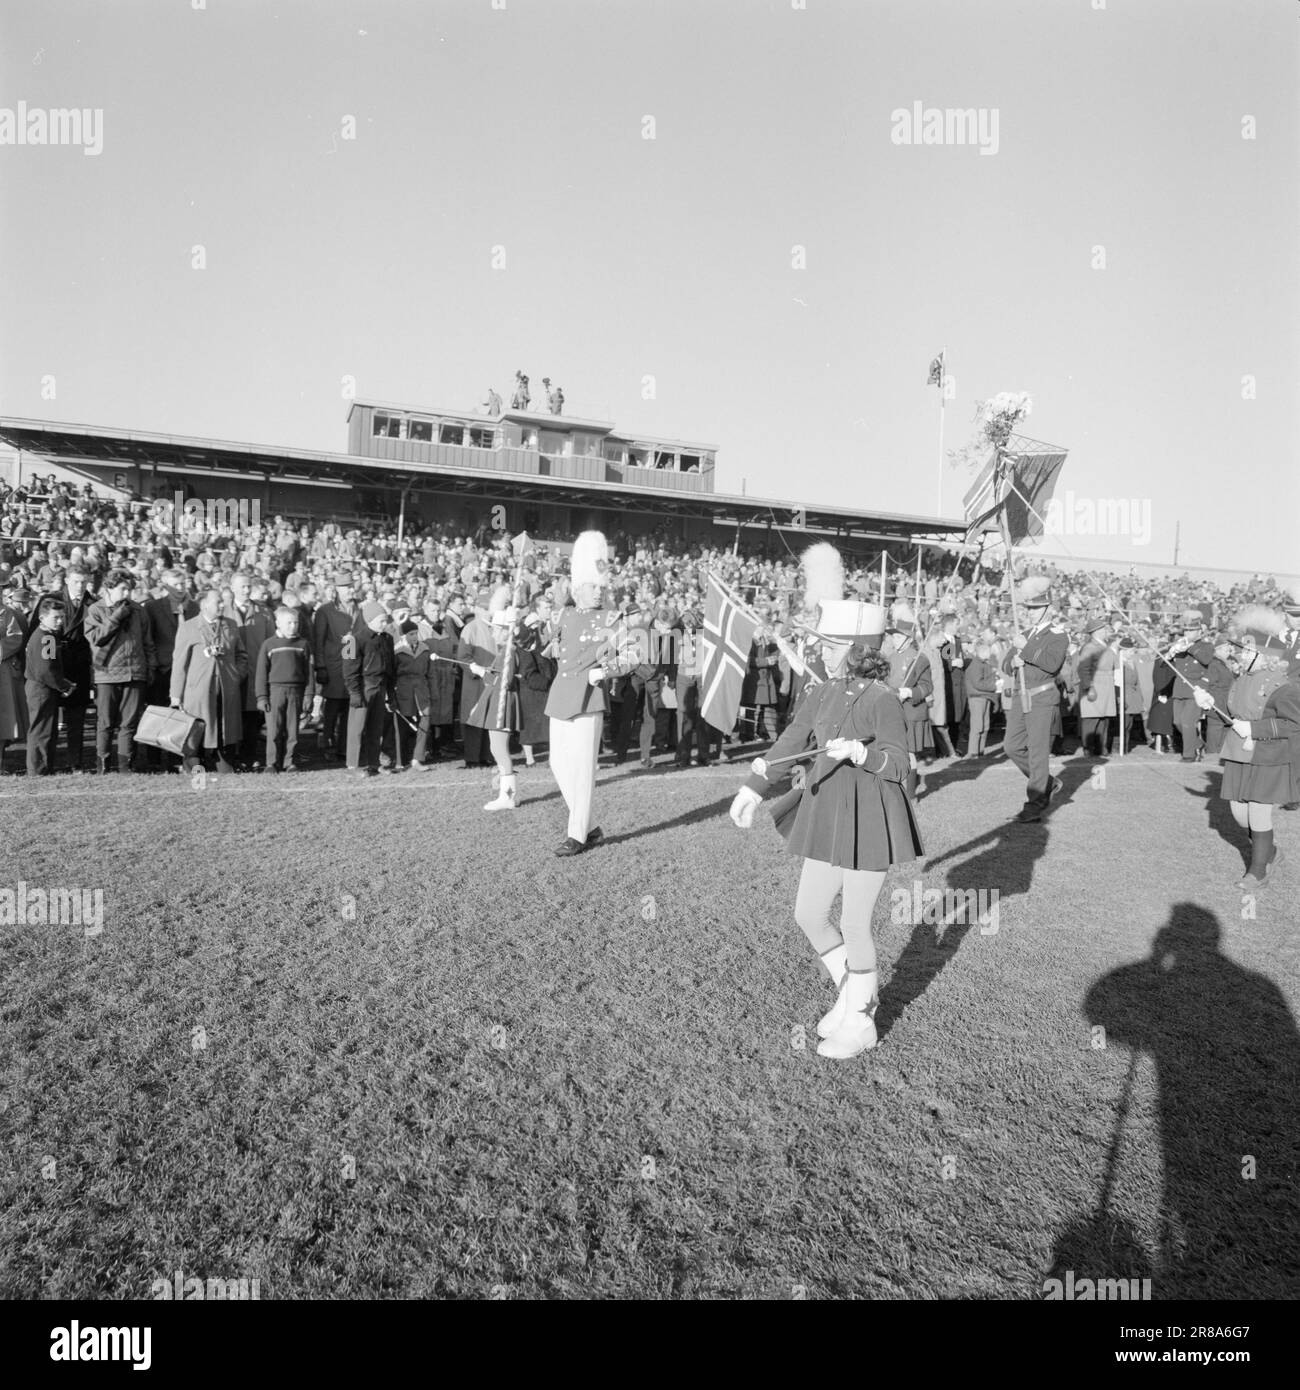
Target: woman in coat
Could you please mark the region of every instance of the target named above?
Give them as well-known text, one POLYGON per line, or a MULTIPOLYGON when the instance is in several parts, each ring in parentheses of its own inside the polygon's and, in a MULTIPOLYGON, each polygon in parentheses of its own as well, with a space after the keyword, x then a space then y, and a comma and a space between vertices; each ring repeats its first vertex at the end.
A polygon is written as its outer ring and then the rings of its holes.
POLYGON ((458 670, 455 660, 458 639, 453 625, 445 619, 441 605, 430 597, 423 605, 424 617, 419 626, 420 637, 428 649, 430 657, 429 684, 430 761, 436 761, 441 755, 440 750, 451 743, 456 715, 456 685, 458 670))
POLYGON ((739 828, 751 827, 755 808, 770 788, 769 766, 779 758, 813 749, 818 756, 800 789, 793 791, 774 808, 774 820, 790 851, 803 859, 794 916, 840 990, 835 1005, 818 1024, 820 1056, 846 1059, 874 1046, 878 978, 871 915, 890 865, 915 860, 923 851, 919 829, 904 784, 910 767, 903 710, 888 681, 890 662, 877 650, 884 634, 885 612, 878 605, 823 599, 817 630, 832 639, 824 648, 828 679, 807 692, 789 726, 765 758, 754 760, 753 773, 734 798, 730 817, 739 828), (840 929, 834 928, 829 915, 837 894, 842 898, 840 929))
MULTIPOLYGON (((216 751, 218 772, 232 772, 229 755, 237 749, 242 737, 242 687, 249 670, 249 661, 238 624, 222 614, 222 594, 214 588, 201 594, 198 615, 181 623, 177 630, 170 686, 170 705, 203 722, 203 749, 216 751)), ((193 769, 193 759, 186 759, 186 771, 193 769)))
POLYGON ((542 652, 549 639, 546 634, 552 615, 551 601, 543 594, 533 600, 533 612, 525 616, 516 631, 516 647, 519 675, 519 694, 521 725, 519 736, 527 766, 534 766, 536 747, 549 741, 549 720, 545 714, 547 697, 556 672, 556 661, 542 652))
POLYGON ((775 737, 776 709, 778 701, 778 688, 780 653, 767 628, 761 628, 756 631, 750 650, 747 673, 742 684, 741 706, 750 716, 741 720, 741 736, 744 741, 775 737), (770 734, 766 731, 769 721, 773 726, 770 734))
POLYGON ((1161 740, 1168 741, 1172 752, 1173 723, 1171 697, 1176 678, 1175 672, 1167 660, 1157 659, 1153 667, 1152 682, 1153 695, 1145 723, 1147 732, 1155 752, 1160 753, 1165 751, 1161 740))
POLYGON ((1099 758, 1109 754, 1111 722, 1117 715, 1116 680, 1116 653, 1109 643, 1109 625, 1098 619, 1087 627, 1089 639, 1079 653, 1076 664, 1080 747, 1083 752, 1099 758))

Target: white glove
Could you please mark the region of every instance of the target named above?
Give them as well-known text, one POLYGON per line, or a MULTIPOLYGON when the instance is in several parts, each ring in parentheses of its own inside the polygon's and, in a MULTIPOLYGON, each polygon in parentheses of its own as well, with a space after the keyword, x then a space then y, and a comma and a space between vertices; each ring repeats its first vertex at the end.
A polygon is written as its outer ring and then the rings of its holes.
POLYGON ((1209 691, 1199 687, 1196 687, 1193 693, 1193 697, 1198 707, 1204 710, 1209 710, 1213 708, 1214 704, 1213 698, 1209 691))
POLYGON ((476 663, 471 663, 469 667, 472 674, 481 679, 487 674, 487 669, 476 663))
POLYGON ((768 775, 768 767, 766 761, 760 757, 754 759, 751 763, 751 770, 754 774, 767 779, 768 775))
POLYGON ((1157 696, 1159 703, 1168 703, 1168 697, 1164 695, 1157 696))
POLYGON ((960 668, 964 666, 964 659, 960 657, 954 657, 951 662, 951 665, 955 668, 960 668))
POLYGON ((912 693, 911 687, 901 687, 898 692, 900 700, 905 701, 909 699, 912 693))
POLYGON ((599 667, 595 667, 588 671, 588 684, 594 687, 601 684, 604 678, 603 670, 599 667))
POLYGON ((828 757, 835 761, 850 759, 860 766, 865 757, 866 749, 865 745, 857 740, 842 738, 837 738, 829 741, 825 747, 825 751, 828 757))
POLYGON ((1232 729, 1244 740, 1251 740, 1251 732, 1250 721, 1243 719, 1234 719, 1232 722, 1232 729))
POLYGON ((739 828, 744 829, 752 828, 755 810, 762 800, 759 794, 747 787, 742 787, 734 798, 729 812, 731 821, 739 828))

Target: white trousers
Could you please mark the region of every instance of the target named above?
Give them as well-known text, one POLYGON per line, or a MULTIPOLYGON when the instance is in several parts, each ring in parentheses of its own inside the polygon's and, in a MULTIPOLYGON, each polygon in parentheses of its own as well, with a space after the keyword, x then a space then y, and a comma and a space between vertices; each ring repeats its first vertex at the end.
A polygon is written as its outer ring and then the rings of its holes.
POLYGON ((580 842, 585 842, 591 827, 592 807, 603 715, 594 713, 567 719, 551 718, 549 722, 550 742, 550 764, 569 812, 567 836, 580 842))

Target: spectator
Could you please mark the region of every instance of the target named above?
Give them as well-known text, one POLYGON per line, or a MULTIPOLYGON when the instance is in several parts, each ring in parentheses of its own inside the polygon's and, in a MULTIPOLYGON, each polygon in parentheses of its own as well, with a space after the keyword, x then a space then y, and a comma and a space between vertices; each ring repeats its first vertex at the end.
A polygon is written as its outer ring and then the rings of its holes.
POLYGON ((170 687, 170 705, 202 721, 203 731, 195 747, 186 749, 185 770, 193 770, 199 762, 199 747, 216 758, 216 772, 226 774, 234 771, 231 760, 242 739, 243 688, 249 665, 239 626, 223 614, 224 597, 219 589, 209 588, 200 594, 197 615, 181 623, 177 631, 170 687))
POLYGON ((135 771, 134 735, 144 708, 144 697, 155 668, 155 656, 148 618, 143 608, 129 598, 136 577, 129 571, 118 567, 107 574, 102 597, 90 606, 84 627, 91 647, 97 711, 97 750, 98 770, 102 775, 113 771, 112 747, 116 735, 118 760, 116 771, 135 771))

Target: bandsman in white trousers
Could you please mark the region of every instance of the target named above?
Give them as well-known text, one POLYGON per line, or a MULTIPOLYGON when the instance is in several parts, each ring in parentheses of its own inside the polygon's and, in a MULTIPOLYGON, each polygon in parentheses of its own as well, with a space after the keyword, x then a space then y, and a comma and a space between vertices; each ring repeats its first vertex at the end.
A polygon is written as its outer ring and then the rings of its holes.
POLYGON ((599 843, 603 835, 599 827, 592 827, 592 805, 603 718, 609 706, 604 681, 632 669, 619 655, 617 644, 617 614, 602 607, 602 594, 608 583, 608 545, 602 533, 588 530, 577 537, 571 559, 571 592, 575 606, 560 611, 553 644, 558 668, 545 708, 550 728, 550 763, 569 813, 566 837, 554 852, 561 857, 577 855, 599 843))

